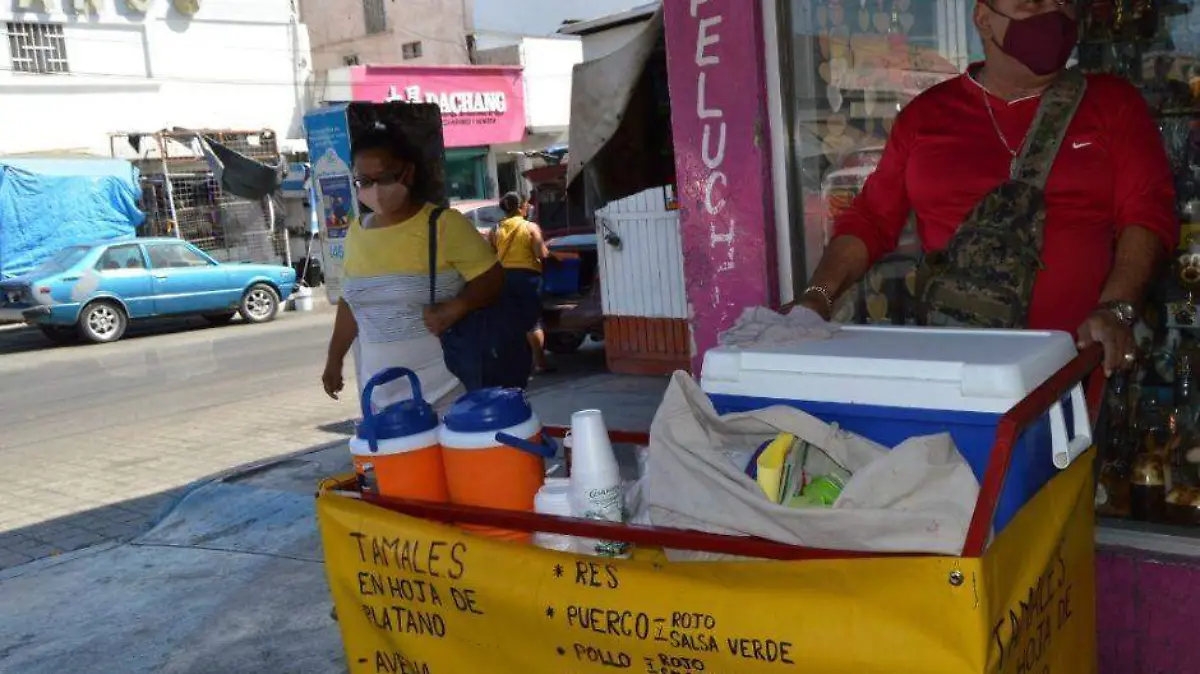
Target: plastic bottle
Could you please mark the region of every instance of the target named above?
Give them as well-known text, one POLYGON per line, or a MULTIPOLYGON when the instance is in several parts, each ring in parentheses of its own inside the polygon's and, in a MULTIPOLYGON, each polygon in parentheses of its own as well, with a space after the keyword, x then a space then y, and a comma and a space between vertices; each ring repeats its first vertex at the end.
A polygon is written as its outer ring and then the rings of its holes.
MULTIPOLYGON (((544 485, 535 496, 535 511, 540 514, 568 517, 575 516, 569 499, 570 482, 569 478, 547 478, 544 485)), ((563 552, 576 552, 575 538, 567 535, 539 532, 534 534, 533 544, 545 549, 563 552)))

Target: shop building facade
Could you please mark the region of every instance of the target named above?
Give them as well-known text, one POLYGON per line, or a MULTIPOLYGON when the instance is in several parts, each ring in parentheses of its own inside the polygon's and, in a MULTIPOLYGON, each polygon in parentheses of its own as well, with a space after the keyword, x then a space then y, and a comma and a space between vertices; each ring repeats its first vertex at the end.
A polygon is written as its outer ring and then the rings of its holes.
MULTIPOLYGON (((829 237, 830 224, 872 171, 898 112, 919 93, 962 72, 968 63, 982 59, 982 49, 970 20, 974 4, 965 0, 888 0, 866 3, 819 0, 684 0, 663 4, 688 308, 693 339, 693 370, 699 374, 702 357, 746 307, 786 303, 803 289, 829 237)), ((1100 671, 1117 673, 1194 671, 1200 651, 1192 626, 1200 600, 1200 528, 1102 518, 1097 531, 1100 671)), ((1176 174, 1184 232, 1195 226, 1198 170, 1195 148, 1200 75, 1194 60, 1200 49, 1200 8, 1166 2, 1137 3, 1140 25, 1120 25, 1097 3, 1079 3, 1084 38, 1075 59, 1084 70, 1120 73, 1144 91, 1158 120, 1176 174)), ((902 275, 875 287, 859 287, 838 305, 838 319, 849 322, 902 323, 906 281, 902 275)), ((1175 346, 1195 329, 1194 309, 1149 328, 1151 357, 1183 362, 1175 346)), ((910 235, 890 263, 911 253, 916 244, 910 235)), ((1153 300, 1159 314, 1174 314, 1181 306, 1153 300)), ((1165 385, 1150 375, 1139 384, 1144 391, 1165 385)))
POLYGON ((285 146, 288 139, 302 139, 303 90, 311 73, 307 31, 287 0, 242 0, 238 2, 111 0, 67 3, 44 0, 17 0, 0 5, 0 98, 0 153, 13 154, 50 152, 138 158, 128 147, 113 148, 109 137, 116 132, 153 132, 166 128, 271 130, 285 146))
POLYGON ((570 118, 570 68, 582 58, 579 40, 526 38, 511 46, 480 53, 496 65, 458 66, 436 66, 374 65, 343 68, 332 71, 322 97, 322 103, 407 101, 434 102, 440 105, 443 115, 448 196, 454 201, 494 200, 507 191, 529 192, 521 174, 531 167, 523 154, 565 142, 570 118))
POLYGON ((471 2, 460 0, 404 0, 400 2, 380 0, 299 0, 300 13, 309 28, 313 57, 313 66, 319 86, 331 72, 343 67, 377 63, 401 63, 413 65, 469 65, 472 61, 473 44, 469 37, 472 32, 471 2))

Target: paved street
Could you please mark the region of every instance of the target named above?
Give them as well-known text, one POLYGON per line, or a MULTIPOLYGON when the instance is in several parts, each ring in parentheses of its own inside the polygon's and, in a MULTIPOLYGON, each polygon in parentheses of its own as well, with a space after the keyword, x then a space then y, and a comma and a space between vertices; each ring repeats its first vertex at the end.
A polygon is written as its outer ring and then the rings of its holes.
MULTIPOLYGON (((126 538, 139 532, 191 482, 228 470, 346 438, 355 415, 354 404, 348 397, 337 403, 325 397, 318 384, 333 312, 327 307, 309 314, 286 313, 269 325, 209 328, 201 320, 134 328, 124 341, 104 346, 49 347, 39 332, 23 329, 0 329, 0 472, 6 479, 0 494, 0 569, 108 540, 126 538)), ((569 371, 537 384, 544 385, 603 365, 602 357, 595 353, 567 361, 569 371)))

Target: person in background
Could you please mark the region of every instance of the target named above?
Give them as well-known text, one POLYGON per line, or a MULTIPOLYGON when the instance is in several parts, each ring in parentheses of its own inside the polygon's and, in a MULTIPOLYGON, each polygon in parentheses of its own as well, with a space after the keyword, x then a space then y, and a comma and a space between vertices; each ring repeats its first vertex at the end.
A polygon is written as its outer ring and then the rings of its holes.
POLYGON ((538 201, 538 194, 536 189, 531 189, 530 194, 527 201, 526 212, 524 216, 528 221, 535 223, 540 223, 540 205, 538 201))
MULTIPOLYGON (((1063 71, 1078 39, 1076 8, 1069 0, 989 0, 976 3, 973 20, 985 47, 985 62, 970 65, 965 74, 933 87, 913 100, 897 117, 880 163, 850 208, 837 221, 834 235, 798 304, 829 319, 834 300, 858 281, 879 258, 894 248, 912 211, 925 253, 944 249, 968 214, 988 192, 1005 182, 1031 128, 1043 94, 1063 71)), ((1053 162, 1045 190, 1044 245, 1026 320, 1028 328, 1074 332, 1080 347, 1102 342, 1105 373, 1129 367, 1136 359, 1132 327, 1156 265, 1176 245, 1178 234, 1172 178, 1160 134, 1137 88, 1111 75, 1087 75, 1085 94, 1053 162)))
MULTIPOLYGON (((428 167, 420 152, 391 128, 378 128, 353 142, 353 167, 359 200, 372 212, 350 226, 345 243, 343 295, 339 302, 322 381, 325 392, 336 400, 344 387, 343 367, 346 354, 354 347, 358 387, 362 388, 373 375, 392 367, 404 367, 418 374, 425 398, 441 411, 456 398, 463 388, 447 368, 438 336, 471 312, 494 304, 503 293, 504 274, 492 249, 463 214, 451 209, 444 210, 438 219, 438 242, 436 278, 437 303, 430 306, 429 220, 436 206, 429 202, 428 167)), ((403 379, 376 389, 373 402, 379 407, 412 395, 407 381, 403 379)))
MULTIPOLYGON (((540 311, 543 262, 549 255, 540 227, 526 219, 529 209, 529 201, 517 193, 509 192, 502 197, 498 205, 507 216, 494 231, 491 238, 499 260, 505 271, 506 282, 520 288, 525 299, 540 310, 530 315, 537 315, 540 311)), ((534 357, 535 374, 552 371, 546 360, 544 332, 539 320, 529 328, 528 337, 534 357)))

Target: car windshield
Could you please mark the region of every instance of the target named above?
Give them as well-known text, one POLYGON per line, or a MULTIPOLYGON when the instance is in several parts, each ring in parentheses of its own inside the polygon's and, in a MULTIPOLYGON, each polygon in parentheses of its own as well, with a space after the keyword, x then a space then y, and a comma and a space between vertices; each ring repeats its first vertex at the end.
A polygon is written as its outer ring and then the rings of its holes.
POLYGON ((46 276, 61 273, 68 270, 77 264, 91 249, 87 246, 73 246, 61 250, 43 263, 30 273, 31 276, 46 276))

